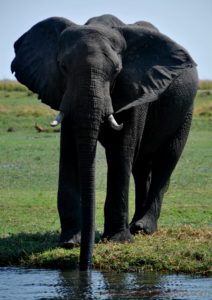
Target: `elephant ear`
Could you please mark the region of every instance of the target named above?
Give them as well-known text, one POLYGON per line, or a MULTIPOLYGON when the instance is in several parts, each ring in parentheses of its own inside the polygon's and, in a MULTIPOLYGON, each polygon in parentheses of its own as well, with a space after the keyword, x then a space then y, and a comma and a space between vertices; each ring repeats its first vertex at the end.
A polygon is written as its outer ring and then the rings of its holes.
POLYGON ((117 78, 112 94, 113 106, 116 113, 130 108, 134 106, 149 102, 156 101, 164 91, 168 88, 171 83, 180 73, 183 69, 197 65, 195 63, 185 49, 160 32, 147 30, 136 25, 135 27, 119 28, 119 30, 125 38, 127 46, 123 56, 122 69, 117 78))
POLYGON ((49 18, 40 22, 35 25, 15 42, 14 46, 16 55, 11 65, 12 72, 14 72, 17 79, 35 93, 38 93, 38 98, 54 109, 58 109, 64 90, 65 81, 59 69, 57 62, 57 56, 58 52, 60 35, 62 31, 71 26, 75 26, 75 24, 68 20, 63 18, 53 17, 54 18, 49 18))

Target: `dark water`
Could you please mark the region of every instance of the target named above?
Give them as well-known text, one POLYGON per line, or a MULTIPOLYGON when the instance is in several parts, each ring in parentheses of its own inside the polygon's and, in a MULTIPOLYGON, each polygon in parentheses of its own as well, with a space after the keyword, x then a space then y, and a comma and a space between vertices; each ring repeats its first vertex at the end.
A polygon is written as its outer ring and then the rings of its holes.
POLYGON ((41 299, 96 299, 100 300, 111 299, 147 299, 151 300, 170 299, 176 300, 181 299, 190 299, 207 300, 212 299, 212 279, 202 277, 183 275, 164 275, 157 273, 126 273, 104 272, 94 271, 87 273, 75 271, 48 270, 44 269, 9 268, 0 268, 0 299, 9 299, 13 300, 18 299, 22 300, 41 299))

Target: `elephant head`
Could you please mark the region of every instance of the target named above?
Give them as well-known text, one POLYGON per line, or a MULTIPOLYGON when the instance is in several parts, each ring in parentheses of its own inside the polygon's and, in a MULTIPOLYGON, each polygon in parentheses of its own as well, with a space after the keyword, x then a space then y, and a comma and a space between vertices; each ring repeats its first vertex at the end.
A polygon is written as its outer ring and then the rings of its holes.
POLYGON ((188 53, 180 46, 156 30, 148 30, 139 25, 131 26, 123 25, 123 23, 113 27, 106 24, 98 23, 96 19, 83 26, 77 25, 65 19, 55 17, 42 21, 34 26, 15 43, 15 51, 16 55, 11 67, 18 80, 38 95, 41 100, 52 108, 61 111, 59 115, 52 125, 56 124, 61 121, 63 116, 70 119, 72 125, 75 130, 79 159, 79 172, 81 188, 82 218, 82 230, 80 263, 81 269, 89 269, 91 262, 94 235, 95 179, 95 160, 96 146, 101 124, 109 120, 113 128, 121 130, 124 125, 118 125, 112 115, 147 102, 156 101, 163 92, 185 67, 194 64, 188 53))

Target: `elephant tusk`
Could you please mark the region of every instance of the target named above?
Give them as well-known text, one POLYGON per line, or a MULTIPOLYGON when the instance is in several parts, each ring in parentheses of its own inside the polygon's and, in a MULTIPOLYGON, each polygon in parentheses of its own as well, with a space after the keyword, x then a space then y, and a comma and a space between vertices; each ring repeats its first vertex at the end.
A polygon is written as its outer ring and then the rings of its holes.
POLYGON ((108 120, 111 127, 115 130, 119 131, 123 129, 123 122, 122 124, 118 124, 115 119, 113 115, 111 115, 113 114, 109 115, 108 120))
POLYGON ((64 113, 60 111, 58 115, 56 117, 50 124, 53 128, 54 127, 58 125, 62 122, 64 117, 64 113))

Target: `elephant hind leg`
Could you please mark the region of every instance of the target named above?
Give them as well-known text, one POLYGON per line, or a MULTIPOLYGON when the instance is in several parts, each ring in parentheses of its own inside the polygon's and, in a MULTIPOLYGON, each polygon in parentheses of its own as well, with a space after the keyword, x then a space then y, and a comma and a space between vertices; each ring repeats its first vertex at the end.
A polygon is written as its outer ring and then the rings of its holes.
POLYGON ((157 177, 155 172, 155 162, 149 159, 143 159, 141 164, 139 164, 133 172, 134 179, 135 183, 135 212, 132 220, 130 224, 130 230, 132 234, 138 233, 138 232, 142 231, 147 234, 151 234, 157 230, 157 220, 159 217, 162 200, 164 193, 168 190, 169 180, 163 182, 165 182, 157 192, 158 196, 155 196, 154 201, 155 206, 153 212, 150 208, 151 204, 151 193, 154 185, 154 181, 155 181, 157 177))
POLYGON ((143 214, 143 210, 144 211, 147 204, 149 191, 150 186, 152 177, 152 162, 151 158, 141 155, 139 155, 136 160, 136 162, 133 167, 132 172, 134 178, 135 188, 135 211, 131 224, 142 218, 143 214))
POLYGON ((154 233, 157 229, 157 222, 160 215, 161 207, 164 194, 167 190, 167 187, 169 183, 170 177, 181 155, 187 139, 190 127, 192 117, 192 113, 190 111, 186 116, 184 122, 178 130, 176 134, 165 144, 161 147, 159 151, 155 154, 152 160, 151 173, 151 180, 147 178, 149 178, 148 172, 146 170, 146 181, 143 183, 141 183, 142 177, 143 176, 139 177, 139 172, 136 173, 137 178, 135 181, 137 187, 135 189, 141 192, 136 194, 136 197, 140 197, 136 201, 137 204, 135 214, 130 226, 131 233, 135 234, 140 231, 142 231, 145 233, 150 234, 154 233), (140 190, 146 185, 146 191, 145 187, 142 193, 140 190), (142 195, 145 197, 141 198, 141 196, 142 195), (138 184, 140 179, 140 185, 138 184))

